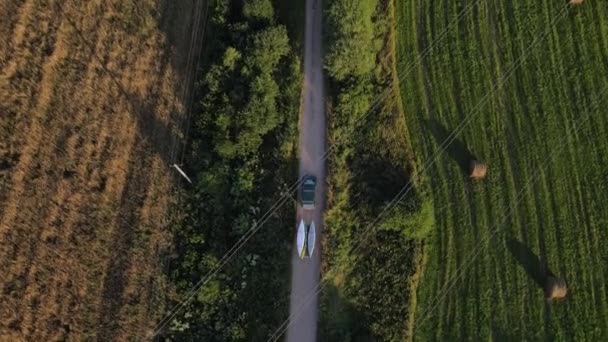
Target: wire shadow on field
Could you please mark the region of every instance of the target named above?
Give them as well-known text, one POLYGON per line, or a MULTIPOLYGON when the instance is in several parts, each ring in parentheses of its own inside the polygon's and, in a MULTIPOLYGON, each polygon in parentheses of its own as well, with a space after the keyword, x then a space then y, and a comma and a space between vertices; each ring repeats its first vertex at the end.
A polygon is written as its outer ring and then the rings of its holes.
POLYGON ((511 238, 506 241, 506 246, 513 257, 515 259, 528 275, 540 288, 544 288, 547 276, 551 274, 544 261, 535 254, 528 246, 517 240, 511 238))
POLYGON ((451 136, 454 132, 450 132, 448 129, 435 119, 428 119, 423 122, 423 124, 431 133, 440 147, 448 139, 452 140, 450 144, 447 146, 445 151, 449 157, 457 163, 463 174, 468 175, 470 162, 476 158, 461 139, 455 138, 451 136))

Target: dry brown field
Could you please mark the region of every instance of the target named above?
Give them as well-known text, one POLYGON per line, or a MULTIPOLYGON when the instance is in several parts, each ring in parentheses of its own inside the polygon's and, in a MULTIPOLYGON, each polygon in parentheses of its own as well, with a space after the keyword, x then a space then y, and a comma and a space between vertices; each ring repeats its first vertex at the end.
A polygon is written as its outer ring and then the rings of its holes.
POLYGON ((0 8, 0 341, 79 341, 144 340, 162 313, 164 299, 171 291, 163 276, 162 261, 171 250, 171 205, 175 200, 178 179, 168 165, 181 159, 192 71, 201 42, 206 3, 202 0, 177 1, 151 0, 62 1, 46 0, 1 0, 0 8))

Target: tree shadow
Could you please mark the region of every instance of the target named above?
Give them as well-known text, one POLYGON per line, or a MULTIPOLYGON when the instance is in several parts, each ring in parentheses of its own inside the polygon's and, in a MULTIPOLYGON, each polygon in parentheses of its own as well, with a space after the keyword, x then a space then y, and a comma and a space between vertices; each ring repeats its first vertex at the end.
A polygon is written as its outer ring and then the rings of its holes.
POLYGON ((355 176, 355 180, 353 184, 354 193, 358 194, 373 206, 381 205, 395 196, 399 190, 409 183, 409 178, 407 170, 400 166, 386 159, 375 156, 370 157, 357 160, 354 170, 361 170, 355 176))
POLYGON ((462 140, 454 137, 452 132, 451 132, 435 119, 426 119, 423 124, 429 129, 439 146, 445 145, 446 140, 450 138, 451 142, 447 147, 445 151, 446 151, 449 157, 457 163, 463 174, 468 175, 470 171, 469 169, 471 160, 477 159, 462 140))
POLYGON ((289 1, 273 0, 273 6, 276 10, 277 17, 279 22, 287 27, 289 34, 290 40, 296 47, 298 51, 303 51, 305 19, 306 7, 305 9, 306 0, 295 0, 289 1))
POLYGON ((525 271, 536 283, 541 289, 544 289, 545 283, 548 276, 552 274, 548 268, 545 261, 540 258, 528 247, 519 241, 511 238, 506 241, 507 248, 511 254, 525 271))
POLYGON ((366 209, 370 211, 366 214, 373 217, 379 214, 386 208, 386 205, 399 196, 402 196, 398 202, 398 209, 392 210, 416 210, 419 203, 419 194, 411 182, 411 171, 405 166, 390 160, 389 157, 371 153, 369 154, 365 153, 360 155, 353 162, 352 170, 355 170, 351 185, 353 201, 351 202, 359 204, 357 210, 365 216, 364 211, 366 209))
MULTIPOLYGON (((151 183, 150 177, 141 174, 141 170, 147 166, 143 158, 135 158, 133 162, 129 164, 125 186, 122 191, 120 201, 117 206, 118 211, 116 215, 118 217, 116 229, 112 232, 109 247, 113 252, 113 256, 107 263, 106 267, 108 271, 104 276, 102 284, 102 301, 99 328, 99 341, 107 341, 114 340, 120 329, 120 323, 117 319, 121 310, 125 305, 125 289, 129 280, 128 270, 132 263, 131 256, 136 238, 136 228, 140 219, 138 208, 143 207, 146 195, 145 191, 151 183)), ((135 151, 141 153, 147 146, 141 143, 135 151)))
POLYGON ((373 338, 368 328, 369 324, 368 320, 363 312, 359 311, 354 305, 344 298, 337 287, 332 284, 328 284, 323 293, 323 302, 321 310, 321 314, 319 334, 319 340, 326 341, 373 341, 373 338))

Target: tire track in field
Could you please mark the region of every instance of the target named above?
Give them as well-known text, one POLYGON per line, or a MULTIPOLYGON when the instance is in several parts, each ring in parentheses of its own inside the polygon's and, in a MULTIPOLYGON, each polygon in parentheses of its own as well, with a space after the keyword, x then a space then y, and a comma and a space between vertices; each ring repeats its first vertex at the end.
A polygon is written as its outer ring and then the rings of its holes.
POLYGON ((12 45, 8 37, 11 37, 16 24, 22 16, 14 14, 22 12, 25 1, 23 0, 17 1, 7 0, 0 3, 0 18, 4 18, 0 22, 0 70, 2 70, 13 50, 12 45))
MULTIPOLYGON (((133 101, 125 91, 121 90, 118 94, 131 109, 136 118, 141 143, 136 143, 141 147, 134 147, 136 152, 119 158, 125 160, 118 165, 124 164, 129 160, 136 160, 136 165, 130 163, 131 167, 119 184, 110 184, 111 188, 123 190, 118 203, 116 219, 119 224, 108 240, 114 245, 109 248, 110 251, 122 251, 119 255, 110 258, 111 262, 106 266, 106 275, 103 284, 103 294, 100 301, 101 311, 99 317, 101 325, 99 340, 114 339, 122 328, 123 323, 119 323, 116 319, 124 302, 124 291, 129 281, 128 275, 133 263, 131 259, 134 239, 136 235, 136 231, 141 217, 139 211, 133 212, 134 208, 141 208, 145 206, 144 199, 151 182, 150 176, 137 174, 143 170, 147 170, 151 162, 147 157, 137 157, 144 154, 152 148, 148 144, 163 146, 162 142, 167 134, 158 133, 158 126, 154 121, 149 122, 155 103, 147 101, 146 108, 141 108, 144 102, 133 101), (149 137, 159 137, 158 141, 150 140, 149 137), (133 198, 133 194, 137 194, 137 198, 133 198)), ((131 79, 119 79, 120 84, 131 84, 131 79)))
MULTIPOLYGON (((54 146, 58 145, 58 141, 62 140, 66 140, 66 138, 62 138, 58 135, 53 138, 46 136, 45 140, 47 143, 55 141, 51 144, 45 145, 46 149, 40 149, 36 156, 37 160, 44 160, 53 159, 49 157, 55 155, 57 156, 61 156, 61 151, 56 150, 54 146)), ((22 323, 27 328, 27 326, 36 326, 36 319, 42 318, 44 314, 43 312, 39 312, 32 316, 32 309, 26 305, 22 311, 23 312, 28 312, 30 317, 22 323)), ((55 159, 55 165, 63 165, 66 161, 70 160, 70 152, 62 158, 55 159), (62 160, 65 162, 60 162, 62 160)), ((34 294, 38 292, 36 290, 37 282, 33 279, 29 279, 32 281, 27 281, 35 288, 31 288, 29 292, 34 294)), ((57 203, 57 200, 54 201, 50 200, 51 208, 55 205, 55 209, 64 211, 65 209, 60 207, 61 203, 57 203)), ((58 254, 59 253, 54 253, 55 258, 50 258, 41 256, 36 259, 40 260, 55 260, 58 254)), ((42 230, 38 235, 38 237, 45 235, 52 234, 50 231, 42 230)), ((40 299, 36 297, 32 297, 32 301, 40 303, 40 299)), ((43 250, 38 253, 44 255, 44 254, 48 255, 48 250, 46 251, 43 250)), ((34 336, 36 338, 43 338, 35 333, 30 331, 34 336)), ((38 277, 34 274, 31 274, 29 278, 38 277)), ((56 193, 56 191, 52 190, 48 194, 49 197, 51 193, 56 193)), ((61 264, 65 262, 65 260, 61 260, 60 266, 66 266, 61 264)), ((49 175, 53 177, 55 172, 51 172, 49 175)), ((47 308, 52 304, 47 301, 47 308)), ((65 185, 64 182, 66 181, 61 181, 60 184, 65 185)), ((66 132, 63 130, 59 130, 56 132, 66 132)), ((76 109, 78 109, 79 105, 75 105, 76 109)), ((43 194, 39 194, 36 195, 40 197, 43 194)), ((52 184, 58 182, 48 182, 52 184)), ((59 222, 60 226, 64 222, 59 222)), ((51 268, 54 266, 49 266, 46 268, 51 268)), ((61 236, 60 232, 57 236, 61 236)), ((47 122, 48 125, 52 122, 47 122)), ((40 216, 40 213, 35 214, 40 216)), ((69 150, 73 150, 70 147, 69 150)), ((48 225, 47 228, 51 228, 48 225)), ((41 197, 44 198, 48 196, 41 197)), ((75 117, 78 119, 78 116, 75 117)), ((51 227, 53 226, 51 223, 51 227)))
MULTIPOLYGON (((590 198, 585 199, 582 190, 584 187, 581 180, 588 179, 596 180, 593 170, 582 170, 578 167, 573 167, 572 171, 574 175, 571 179, 575 184, 571 184, 571 188, 568 192, 571 196, 572 207, 571 212, 577 212, 582 219, 574 224, 578 226, 576 230, 582 229, 577 233, 581 234, 579 240, 584 244, 586 255, 582 260, 591 260, 596 261, 583 268, 589 270, 593 269, 593 264, 602 264, 598 257, 602 253, 601 249, 596 248, 596 244, 592 242, 600 240, 593 227, 594 214, 584 205, 591 202, 590 198)), ((590 289, 590 302, 594 302, 591 308, 591 312, 604 313, 607 309, 605 301, 598 300, 596 292, 596 287, 600 287, 600 292, 605 283, 604 270, 601 268, 589 273, 586 278, 590 281, 585 283, 585 287, 590 289)), ((574 136, 569 146, 570 165, 576 166, 585 164, 584 160, 581 160, 583 155, 589 154, 582 151, 577 151, 576 146, 582 146, 579 137, 574 136)), ((601 325, 602 321, 596 321, 595 325, 601 325)))
MULTIPOLYGON (((432 40, 433 32, 430 30, 423 30, 428 25, 433 26, 432 24, 434 19, 428 10, 423 10, 419 12, 417 20, 416 31, 418 54, 426 49, 428 45, 432 40)), ((422 97, 428 113, 435 113, 433 101, 431 94, 431 84, 433 75, 429 71, 427 64, 429 63, 426 58, 420 60, 419 67, 420 68, 422 97)), ((440 231, 437 235, 439 251, 440 255, 448 256, 453 250, 452 244, 453 240, 448 231, 440 231)), ((441 316, 446 319, 439 321, 437 332, 441 331, 444 325, 450 326, 449 314, 444 314, 444 312, 450 312, 450 307, 447 305, 440 308, 441 316)), ((438 274, 436 285, 439 289, 449 278, 450 274, 450 264, 446 264, 445 270, 442 275, 438 274)), ((444 181, 443 168, 439 167, 436 171, 437 173, 433 179, 438 182, 444 181)), ((444 219, 452 218, 451 211, 449 207, 445 212, 444 219)), ((435 144, 428 146, 429 151, 436 149, 435 144)), ((446 257, 444 260, 454 260, 446 257)), ((429 59, 434 57, 432 54, 429 59)))
MULTIPOLYGON (((16 235, 29 227, 23 225, 28 222, 28 215, 36 211, 39 207, 45 212, 49 208, 40 207, 42 203, 35 201, 27 203, 13 200, 12 206, 9 206, 9 215, 2 215, 2 239, 7 241, 7 237, 16 235), (15 223, 15 219, 21 220, 15 223)), ((21 169, 17 170, 16 178, 20 179, 19 185, 30 184, 29 190, 24 187, 19 188, 11 194, 14 196, 22 196, 27 193, 29 198, 38 194, 44 193, 52 189, 54 183, 49 183, 51 186, 43 186, 44 182, 48 180, 40 171, 48 163, 43 160, 34 162, 33 168, 20 162, 17 166, 21 169)), ((31 156, 39 154, 41 150, 40 146, 30 145, 29 146, 33 152, 27 162, 33 162, 31 156)), ((17 247, 20 242, 9 238, 12 243, 13 252, 3 249, 3 253, 9 253, 13 254, 17 253, 17 247)), ((41 139, 44 133, 37 124, 36 128, 39 134, 37 138, 41 139)), ((24 261, 23 257, 27 259, 31 257, 24 256, 16 262, 22 265, 19 261, 31 264, 31 262, 24 261)), ((52 59, 48 62, 52 65, 56 64, 57 59, 52 59)), ((45 107, 45 103, 38 103, 40 104, 37 108, 45 107)), ((48 71, 50 68, 48 63, 44 69, 48 71)), ((47 71, 47 82, 49 73, 47 71)), ((27 237, 28 233, 23 234, 27 237)))
POLYGON ((7 68, 10 57, 15 50, 15 48, 23 43, 25 36, 27 23, 31 21, 30 18, 35 7, 34 2, 36 0, 24 0, 19 4, 11 2, 11 5, 3 3, 2 14, 4 28, 6 34, 2 36, 5 40, 0 48, 0 72, 7 68), (12 40, 8 38, 12 36, 12 40))
MULTIPOLYGON (((52 54, 49 56, 41 70, 41 87, 43 91, 36 95, 31 93, 23 94, 25 96, 37 99, 35 104, 27 105, 29 109, 23 112, 34 112, 29 115, 34 123, 29 127, 27 138, 20 153, 20 158, 12 173, 10 184, 10 192, 6 195, 0 223, 0 236, 2 239, 10 229, 10 226, 17 216, 21 208, 16 198, 21 197, 26 190, 24 186, 28 171, 32 169, 32 165, 35 164, 33 157, 37 152, 45 132, 39 123, 35 122, 37 120, 42 120, 48 107, 56 75, 53 73, 53 69, 66 57, 66 50, 61 49, 54 49, 52 54)), ((37 83, 37 76, 31 82, 37 83)))
MULTIPOLYGON (((83 115, 78 115, 78 108, 87 104, 80 101, 62 106, 67 109, 66 113, 74 113, 73 128, 69 126, 62 130, 65 134, 58 136, 54 144, 64 146, 58 142, 67 141, 67 145, 60 151, 54 151, 55 155, 63 157, 66 162, 77 161, 78 167, 75 175, 61 181, 65 186, 64 190, 59 189, 55 196, 65 197, 67 194, 71 200, 61 207, 60 215, 64 218, 55 224, 50 225, 42 234, 53 234, 64 237, 65 245, 87 246, 87 239, 94 237, 95 233, 90 230, 82 231, 87 225, 82 223, 81 215, 91 212, 89 206, 98 203, 96 192, 82 193, 78 192, 88 181, 87 173, 88 163, 97 163, 92 156, 94 149, 88 148, 90 155, 83 155, 86 149, 76 146, 90 143, 88 139, 95 137, 97 132, 93 131, 90 135, 85 134, 88 128, 83 115), (77 127, 80 134, 67 133, 77 127), (88 141, 78 141, 84 138, 88 141), (69 107, 75 108, 71 111, 69 107)), ((43 298, 39 300, 45 304, 45 310, 36 314, 37 319, 42 322, 57 320, 61 322, 71 321, 69 316, 54 318, 58 314, 50 309, 54 303, 70 302, 61 296, 56 296, 52 298, 43 298)), ((30 337, 34 339, 45 339, 45 331, 53 331, 53 329, 45 329, 41 327, 30 337)), ((72 255, 71 259, 83 264, 94 265, 86 256, 72 255)), ((66 281, 60 279, 56 287, 58 293, 63 293, 62 289, 66 281)), ((85 303, 91 303, 80 295, 76 300, 85 303)), ((51 262, 48 267, 64 267, 63 265, 51 262)), ((88 215, 91 222, 96 222, 96 217, 88 215)), ((77 96, 77 98, 87 98, 84 96, 77 96)), ((44 257, 38 258, 46 261, 44 257)), ((60 247, 56 250, 62 251, 60 247)), ((69 256, 69 251, 65 251, 69 256)), ((90 273, 87 278, 91 277, 90 273)), ((37 325, 34 321, 33 325, 37 325)))

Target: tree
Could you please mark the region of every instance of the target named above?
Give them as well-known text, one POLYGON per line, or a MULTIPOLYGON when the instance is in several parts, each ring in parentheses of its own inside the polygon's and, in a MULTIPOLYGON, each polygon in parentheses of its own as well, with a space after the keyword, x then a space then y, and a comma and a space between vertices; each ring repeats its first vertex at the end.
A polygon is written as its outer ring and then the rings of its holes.
POLYGON ((272 4, 270 0, 245 0, 243 7, 243 14, 247 19, 262 20, 272 22, 274 17, 274 12, 272 4))
POLYGON ((247 66, 252 70, 256 70, 260 73, 272 73, 281 59, 289 53, 290 49, 289 40, 286 28, 282 25, 268 28, 254 35, 253 40, 253 45, 252 50, 248 53, 247 66))
POLYGON ((402 232, 404 236, 409 239, 414 239, 421 240, 427 237, 434 225, 434 211, 432 203, 427 200, 417 204, 419 208, 415 209, 404 207, 404 205, 397 205, 391 210, 391 214, 387 217, 381 225, 381 229, 388 230, 394 230, 402 232))
MULTIPOLYGON (((209 35, 204 70, 197 83, 197 113, 192 137, 189 165, 198 172, 194 186, 187 190, 183 218, 175 229, 178 256, 171 274, 181 295, 186 294, 201 276, 214 268, 218 261, 255 223, 260 208, 275 200, 280 184, 286 182, 284 166, 269 168, 268 164, 281 164, 278 151, 285 140, 295 142, 294 135, 286 133, 294 123, 288 123, 298 108, 299 79, 291 73, 298 70, 285 27, 272 24, 274 14, 270 0, 244 0, 242 17, 235 13, 241 2, 218 0, 211 4, 209 35), (290 112, 284 108, 296 108, 290 112)), ((287 282, 289 249, 276 250, 278 245, 286 245, 290 239, 289 231, 280 226, 280 222, 295 215, 292 208, 282 208, 265 228, 274 231, 269 235, 258 234, 218 272, 213 281, 200 289, 195 297, 173 321, 169 333, 171 340, 222 341, 264 340, 283 317, 288 305, 287 282), (286 292, 278 299, 274 298, 279 292, 286 292)))

